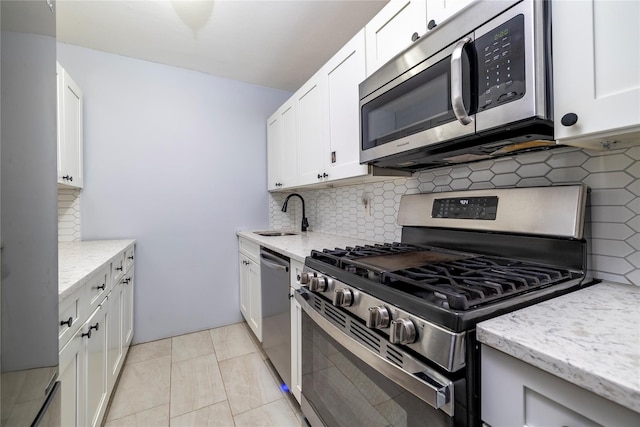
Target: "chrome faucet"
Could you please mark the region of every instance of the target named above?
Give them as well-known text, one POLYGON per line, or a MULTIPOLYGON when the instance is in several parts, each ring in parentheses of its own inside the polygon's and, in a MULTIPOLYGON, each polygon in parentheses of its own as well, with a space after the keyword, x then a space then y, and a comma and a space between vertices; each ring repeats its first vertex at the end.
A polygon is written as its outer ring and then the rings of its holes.
POLYGON ((293 193, 286 197, 282 207, 281 211, 286 213, 289 200, 291 197, 295 196, 299 197, 302 203, 302 217, 301 232, 305 232, 309 226, 308 221, 305 215, 305 203, 303 197, 296 193, 293 193))

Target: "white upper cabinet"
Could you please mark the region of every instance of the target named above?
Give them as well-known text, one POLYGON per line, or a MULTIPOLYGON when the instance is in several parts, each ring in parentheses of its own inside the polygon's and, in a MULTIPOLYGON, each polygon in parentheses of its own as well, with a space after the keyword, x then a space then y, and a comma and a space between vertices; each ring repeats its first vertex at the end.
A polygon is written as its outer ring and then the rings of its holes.
POLYGON ((57 157, 57 182, 63 186, 81 188, 83 184, 83 164, 82 160, 83 152, 83 95, 81 90, 65 70, 57 63, 58 108, 57 157))
POLYGON ((555 137, 561 143, 595 149, 607 148, 614 141, 636 140, 640 139, 640 2, 604 0, 592 1, 561 1, 552 2, 553 34, 554 111, 555 137))
POLYGON ((326 125, 329 147, 328 152, 325 156, 326 163, 325 170, 329 180, 333 180, 365 175, 368 173, 368 166, 359 164, 359 98, 358 85, 366 78, 365 53, 365 35, 363 29, 341 49, 324 67, 323 76, 326 80, 328 105, 326 125))
POLYGON ((370 75, 394 56, 399 53, 427 31, 427 0, 392 0, 365 26, 366 46, 366 57, 367 75, 370 75))
POLYGON ((298 148, 298 185, 305 185, 315 183, 324 179, 324 173, 325 154, 327 149, 325 131, 326 114, 325 110, 326 88, 321 70, 299 89, 294 96, 297 110, 298 148))
POLYGON ((428 0, 426 14, 427 12, 427 29, 429 30, 434 28, 472 2, 474 0, 428 0))
POLYGON ((268 180, 268 190, 276 190, 295 186, 297 183, 297 158, 296 151, 297 139, 295 102, 292 98, 277 110, 267 121, 268 180))

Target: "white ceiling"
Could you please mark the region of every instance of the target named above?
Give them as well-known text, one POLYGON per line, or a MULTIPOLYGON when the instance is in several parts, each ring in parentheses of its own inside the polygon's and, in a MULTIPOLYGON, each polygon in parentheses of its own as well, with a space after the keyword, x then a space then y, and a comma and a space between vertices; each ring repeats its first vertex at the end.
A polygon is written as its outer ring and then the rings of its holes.
POLYGON ((374 16, 389 0, 151 0, 144 1, 100 0, 57 0, 57 41, 102 51, 179 67, 283 90, 295 91, 374 16))

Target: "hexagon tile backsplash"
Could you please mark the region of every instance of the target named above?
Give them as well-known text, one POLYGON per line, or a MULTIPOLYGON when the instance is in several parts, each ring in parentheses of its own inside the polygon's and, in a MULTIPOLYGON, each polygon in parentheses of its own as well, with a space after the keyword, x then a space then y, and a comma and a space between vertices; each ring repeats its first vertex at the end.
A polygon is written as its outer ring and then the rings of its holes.
MULTIPOLYGON (((560 148, 549 151, 535 152, 518 156, 414 173, 411 177, 354 185, 337 186, 332 188, 295 191, 304 197, 310 230, 383 242, 399 241, 401 236, 401 229, 396 223, 401 194, 408 194, 485 188, 547 186, 556 184, 585 183, 591 190, 584 233, 589 243, 589 273, 593 277, 616 282, 640 285, 640 145, 631 148, 599 152, 570 148, 560 148), (365 201, 372 201, 368 210, 365 201)), ((287 192, 270 193, 270 227, 278 229, 298 229, 301 221, 301 204, 293 199, 286 214, 280 210, 287 192)))
POLYGON ((58 242, 71 241, 81 241, 80 217, 80 196, 81 190, 77 189, 64 189, 60 188, 58 191, 58 242))

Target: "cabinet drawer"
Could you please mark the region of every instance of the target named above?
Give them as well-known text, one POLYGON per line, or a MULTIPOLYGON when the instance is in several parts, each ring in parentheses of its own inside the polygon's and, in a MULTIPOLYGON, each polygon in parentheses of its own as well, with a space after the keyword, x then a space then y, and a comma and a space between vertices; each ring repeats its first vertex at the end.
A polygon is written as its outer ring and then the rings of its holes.
POLYGON ((124 253, 125 263, 125 271, 127 271, 134 265, 135 253, 134 255, 135 250, 135 246, 132 246, 127 249, 126 249, 124 253))
POLYGON ((59 303, 59 349, 61 349, 68 343, 71 338, 80 327, 83 322, 86 315, 87 314, 84 309, 86 304, 85 289, 84 285, 71 295, 59 303))
POLYGON ((104 267, 91 277, 85 286, 89 302, 88 314, 92 312, 106 296, 112 287, 109 280, 110 276, 109 267, 104 267))
POLYGON ((244 238, 239 238, 239 250, 245 254, 246 256, 250 258, 255 262, 259 264, 259 258, 260 248, 259 244, 244 238))
POLYGON ((111 264, 111 282, 114 286, 121 280, 124 275, 125 271, 125 252, 122 252, 112 259, 111 264))

